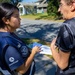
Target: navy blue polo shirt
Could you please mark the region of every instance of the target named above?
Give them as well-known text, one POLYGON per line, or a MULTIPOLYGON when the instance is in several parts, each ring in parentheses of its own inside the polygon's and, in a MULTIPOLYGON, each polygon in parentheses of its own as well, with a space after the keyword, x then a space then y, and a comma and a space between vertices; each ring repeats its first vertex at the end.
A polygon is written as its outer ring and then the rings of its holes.
POLYGON ((11 70, 14 70, 20 66, 24 63, 26 62, 24 61, 22 56, 21 55, 14 47, 10 46, 9 46, 6 51, 5 56, 5 60, 7 64, 11 70))
MULTIPOLYGON (((4 32, 0 32, 0 52, 1 54, 2 50, 6 44, 10 44, 9 45, 5 53, 5 60, 7 64, 11 71, 15 70, 16 69, 22 65, 24 63, 25 63, 26 60, 30 54, 28 49, 24 42, 20 40, 17 36, 14 35, 14 33, 4 32)), ((5 68, 5 67, 2 63, 1 61, 1 65, 3 65, 2 68, 5 68)), ((7 69, 8 68, 6 68, 6 69, 7 69)))

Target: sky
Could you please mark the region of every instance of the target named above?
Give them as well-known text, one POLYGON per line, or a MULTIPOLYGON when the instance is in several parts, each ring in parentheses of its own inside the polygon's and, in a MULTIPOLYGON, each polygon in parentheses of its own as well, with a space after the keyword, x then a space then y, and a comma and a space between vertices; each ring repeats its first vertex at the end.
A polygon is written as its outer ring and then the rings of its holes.
POLYGON ((35 2, 39 0, 37 0, 23 0, 23 2, 35 2))

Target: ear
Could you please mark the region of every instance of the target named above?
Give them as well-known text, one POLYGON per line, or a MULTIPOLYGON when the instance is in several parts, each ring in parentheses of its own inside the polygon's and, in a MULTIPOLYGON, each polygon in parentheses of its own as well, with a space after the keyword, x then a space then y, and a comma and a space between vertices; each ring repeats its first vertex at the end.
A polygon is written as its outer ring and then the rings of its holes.
POLYGON ((75 11, 75 2, 72 3, 71 11, 75 11))
POLYGON ((9 19, 6 19, 4 16, 2 19, 5 24, 9 24, 9 19))

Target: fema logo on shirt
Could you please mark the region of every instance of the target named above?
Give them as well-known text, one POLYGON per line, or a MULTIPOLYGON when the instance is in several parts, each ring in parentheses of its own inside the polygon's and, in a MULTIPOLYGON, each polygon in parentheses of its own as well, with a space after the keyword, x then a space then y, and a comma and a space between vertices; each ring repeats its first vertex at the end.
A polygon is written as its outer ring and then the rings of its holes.
POLYGON ((10 57, 9 60, 10 62, 14 62, 14 57, 10 57))
POLYGON ((28 48, 26 46, 22 46, 21 48, 22 56, 25 57, 28 55, 28 48))

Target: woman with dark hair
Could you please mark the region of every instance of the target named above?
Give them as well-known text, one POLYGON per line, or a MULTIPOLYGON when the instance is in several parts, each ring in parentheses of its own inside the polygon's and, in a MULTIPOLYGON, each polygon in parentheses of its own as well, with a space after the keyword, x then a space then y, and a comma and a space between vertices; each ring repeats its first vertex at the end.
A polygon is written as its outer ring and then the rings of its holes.
POLYGON ((37 46, 32 49, 30 53, 30 51, 26 44, 17 36, 14 34, 14 31, 18 28, 20 27, 20 19, 21 21, 19 14, 19 9, 15 6, 13 4, 7 3, 1 3, 0 6, 0 68, 1 66, 0 70, 3 74, 4 75, 16 75, 16 72, 18 72, 25 75, 32 75, 34 74, 32 68, 34 68, 34 60, 33 62, 34 57, 37 52, 40 52, 40 48, 38 47, 37 46))

